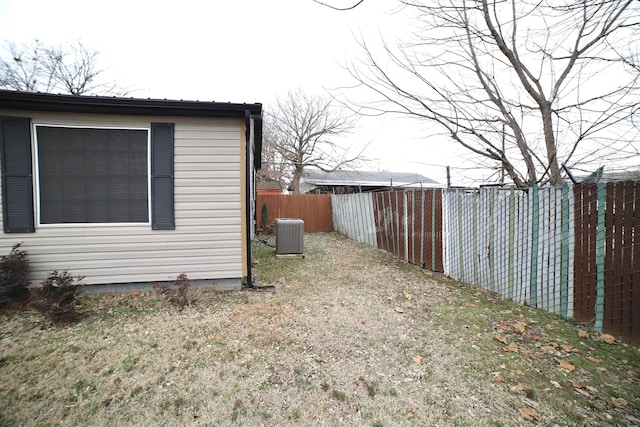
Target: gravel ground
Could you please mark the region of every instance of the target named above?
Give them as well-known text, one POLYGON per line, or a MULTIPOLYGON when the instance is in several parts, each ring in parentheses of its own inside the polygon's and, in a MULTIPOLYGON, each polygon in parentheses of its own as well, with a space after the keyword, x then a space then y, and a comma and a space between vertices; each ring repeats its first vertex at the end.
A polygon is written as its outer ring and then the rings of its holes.
POLYGON ((195 303, 181 311, 151 292, 89 298, 82 304, 87 317, 74 326, 50 327, 35 312, 0 317, 0 425, 244 425, 248 426, 327 425, 399 426, 632 425, 640 419, 640 358, 637 350, 617 343, 611 346, 587 330, 580 339, 577 328, 560 318, 498 299, 478 289, 466 287, 396 261, 388 255, 332 233, 305 235, 305 259, 279 259, 264 245, 257 250, 256 283, 275 286, 275 292, 195 292, 195 303), (573 362, 574 370, 562 367, 560 361, 573 362))

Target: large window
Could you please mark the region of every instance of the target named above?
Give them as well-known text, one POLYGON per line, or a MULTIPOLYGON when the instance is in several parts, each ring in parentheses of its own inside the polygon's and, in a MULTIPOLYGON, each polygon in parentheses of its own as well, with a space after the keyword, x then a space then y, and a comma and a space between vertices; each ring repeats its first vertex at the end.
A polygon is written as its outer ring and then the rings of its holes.
POLYGON ((147 129, 119 129, 64 127, 36 125, 39 201, 39 224, 94 223, 149 223, 149 186, 148 153, 149 135, 147 129))

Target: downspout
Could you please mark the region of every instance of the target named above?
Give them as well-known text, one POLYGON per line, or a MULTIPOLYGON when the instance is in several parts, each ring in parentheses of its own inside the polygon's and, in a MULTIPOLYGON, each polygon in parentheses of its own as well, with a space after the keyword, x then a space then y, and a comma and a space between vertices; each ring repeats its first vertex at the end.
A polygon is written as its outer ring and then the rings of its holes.
POLYGON ((246 218, 245 225, 246 226, 245 235, 247 251, 247 286, 253 289, 258 289, 258 286, 252 281, 252 254, 251 241, 252 243, 251 222, 253 219, 251 216, 251 183, 254 175, 251 172, 253 168, 252 148, 251 113, 249 110, 245 110, 245 130, 246 141, 245 146, 246 152, 245 159, 246 163, 245 180, 245 193, 246 197, 245 204, 245 214, 246 218))

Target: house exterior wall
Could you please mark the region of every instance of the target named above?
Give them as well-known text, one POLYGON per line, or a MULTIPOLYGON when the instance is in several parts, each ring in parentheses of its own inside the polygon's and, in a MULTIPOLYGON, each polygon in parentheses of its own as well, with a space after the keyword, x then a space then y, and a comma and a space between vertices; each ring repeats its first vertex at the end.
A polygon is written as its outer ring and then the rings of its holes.
POLYGON ((243 235, 242 221, 244 204, 241 189, 245 167, 241 162, 243 146, 244 119, 236 119, 67 114, 0 110, 1 116, 30 117, 32 124, 32 154, 35 158, 33 124, 99 127, 121 127, 150 128, 150 122, 175 122, 174 186, 175 190, 175 230, 152 230, 150 225, 62 225, 36 226, 35 233, 0 233, 0 254, 6 254, 15 243, 23 242, 23 247, 29 254, 32 284, 37 284, 52 270, 69 270, 71 274, 87 276, 83 281, 89 285, 168 281, 173 281, 179 273, 185 273, 194 281, 204 280, 223 283, 227 286, 239 287, 243 276, 243 235))

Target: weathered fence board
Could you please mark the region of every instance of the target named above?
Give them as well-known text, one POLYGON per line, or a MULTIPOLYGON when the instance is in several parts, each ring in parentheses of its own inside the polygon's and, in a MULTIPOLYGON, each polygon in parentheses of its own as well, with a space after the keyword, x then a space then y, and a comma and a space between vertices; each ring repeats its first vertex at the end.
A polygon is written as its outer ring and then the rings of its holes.
POLYGON ((574 273, 575 277, 574 286, 575 297, 574 304, 574 316, 577 321, 590 326, 594 325, 595 319, 596 267, 596 239, 597 211, 596 207, 597 201, 597 188, 595 184, 575 186, 574 191, 576 199, 575 208, 576 238, 574 273))
POLYGON ((272 225, 276 218, 301 218, 304 222, 305 232, 328 232, 333 231, 333 226, 331 202, 331 195, 257 195, 257 229, 263 229, 272 225), (261 212, 266 205, 268 213, 266 223, 263 224, 261 212))
POLYGON ((634 338, 634 329, 638 328, 640 313, 637 306, 640 305, 640 293, 637 287, 634 294, 634 274, 637 281, 640 270, 639 255, 633 241, 638 239, 638 230, 634 228, 634 220, 637 221, 640 196, 638 182, 625 182, 617 184, 610 183, 606 185, 606 200, 605 219, 604 280, 602 287, 604 291, 604 307, 602 311, 602 329, 616 336, 634 338), (632 316, 635 311, 636 317, 632 316))
MULTIPOLYGON (((373 213, 372 217, 375 225, 375 233, 370 235, 375 238, 377 247, 393 254, 404 261, 440 272, 444 270, 443 264, 442 231, 443 224, 442 213, 442 190, 427 189, 419 191, 399 191, 371 193, 360 195, 347 195, 339 196, 347 198, 370 197, 373 213)), ((368 221, 366 219, 358 217, 350 219, 357 222, 368 221)), ((333 197, 338 201, 338 196, 333 197)))
POLYGON ((632 233, 633 237, 632 256, 633 260, 631 269, 630 280, 626 282, 631 295, 632 301, 630 305, 631 309, 627 316, 634 320, 631 329, 631 336, 636 342, 640 342, 640 292, 638 283, 640 283, 640 184, 635 181, 635 194, 633 198, 633 231, 632 233))
POLYGON ((376 246, 376 236, 377 234, 374 215, 373 200, 370 193, 360 193, 362 194, 342 195, 336 195, 332 197, 332 209, 334 229, 352 239, 372 246, 376 246))

